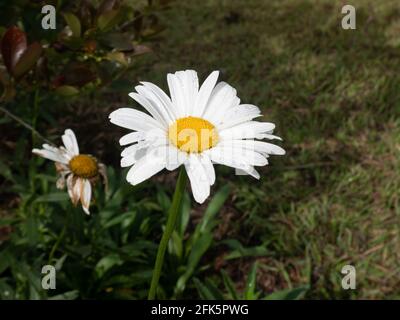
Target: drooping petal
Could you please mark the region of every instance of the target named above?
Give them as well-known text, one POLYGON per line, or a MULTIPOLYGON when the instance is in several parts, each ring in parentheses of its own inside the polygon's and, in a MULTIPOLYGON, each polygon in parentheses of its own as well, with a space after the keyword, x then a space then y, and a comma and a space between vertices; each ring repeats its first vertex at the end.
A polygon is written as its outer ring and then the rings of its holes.
POLYGON ((79 178, 73 179, 75 180, 75 184, 73 181, 72 196, 72 202, 75 206, 79 202, 83 188, 83 179, 79 178))
POLYGON ((195 201, 199 203, 203 203, 210 194, 210 185, 209 178, 206 171, 201 162, 198 155, 192 153, 189 155, 188 160, 185 164, 185 168, 189 178, 193 195, 195 201))
POLYGON ((70 198, 73 203, 74 203, 74 195, 73 191, 74 183, 74 178, 73 174, 69 174, 66 181, 67 183, 67 190, 70 198))
POLYGON ((206 172, 210 185, 212 185, 214 184, 216 179, 215 170, 210 158, 208 154, 204 153, 200 154, 200 160, 206 172))
POLYGON ((98 166, 99 173, 103 180, 103 181, 105 188, 105 192, 108 193, 108 182, 107 169, 106 167, 103 163, 99 163, 98 166))
POLYGON ((90 214, 89 209, 90 204, 91 200, 92 189, 91 184, 88 179, 82 179, 83 181, 82 180, 83 187, 81 191, 81 198, 80 196, 82 207, 85 213, 89 215, 90 214))

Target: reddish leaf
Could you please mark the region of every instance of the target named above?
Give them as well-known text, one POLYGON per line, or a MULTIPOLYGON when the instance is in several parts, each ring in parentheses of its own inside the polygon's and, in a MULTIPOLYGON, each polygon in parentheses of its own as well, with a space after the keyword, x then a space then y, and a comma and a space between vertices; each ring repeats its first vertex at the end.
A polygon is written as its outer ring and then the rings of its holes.
POLYGON ((35 42, 30 45, 24 52, 15 66, 13 70, 13 74, 15 78, 18 78, 23 75, 34 67, 42 52, 42 46, 37 42, 35 42))
POLYGON ((5 33, 2 39, 1 47, 1 51, 3 58, 4 63, 7 69, 10 74, 12 73, 15 66, 23 54, 27 47, 27 41, 25 33, 18 28, 14 26, 8 29, 5 33))
POLYGON ((95 80, 97 77, 96 73, 92 69, 89 65, 83 64, 85 63, 74 62, 67 66, 63 73, 65 77, 65 84, 72 86, 79 87, 81 87, 90 82, 95 80))

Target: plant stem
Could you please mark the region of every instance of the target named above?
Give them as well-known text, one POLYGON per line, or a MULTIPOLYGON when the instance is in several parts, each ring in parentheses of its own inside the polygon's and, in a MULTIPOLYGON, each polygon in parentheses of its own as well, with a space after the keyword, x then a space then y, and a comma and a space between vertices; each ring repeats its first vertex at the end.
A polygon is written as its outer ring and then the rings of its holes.
POLYGON ((56 242, 52 248, 51 252, 50 252, 48 260, 48 264, 50 265, 53 259, 54 255, 64 236, 67 228, 67 224, 65 223, 61 232, 59 236, 56 241, 56 242))
POLYGON ((31 126, 28 124, 23 120, 10 112, 6 109, 0 106, 0 111, 1 111, 7 115, 9 117, 19 123, 23 126, 29 130, 34 134, 50 145, 54 145, 51 141, 47 139, 43 136, 36 130, 31 126))
POLYGON ((186 172, 184 166, 181 166, 180 172, 178 178, 171 206, 168 212, 167 224, 159 245, 155 264, 152 277, 151 284, 148 296, 148 300, 154 300, 155 298, 157 288, 164 259, 165 252, 170 238, 175 227, 176 222, 179 210, 180 210, 183 195, 187 180, 186 172))
MULTIPOLYGON (((36 130, 37 119, 39 114, 39 92, 37 88, 34 92, 33 101, 33 109, 32 126, 33 129, 36 130)), ((36 141, 36 136, 32 130, 32 146, 34 146, 36 141)))

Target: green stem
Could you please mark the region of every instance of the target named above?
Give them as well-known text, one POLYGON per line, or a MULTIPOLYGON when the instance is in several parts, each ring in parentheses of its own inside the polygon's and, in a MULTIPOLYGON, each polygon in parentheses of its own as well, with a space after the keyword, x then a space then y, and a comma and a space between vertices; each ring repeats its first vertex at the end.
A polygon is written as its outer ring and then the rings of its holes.
POLYGON ((48 264, 50 265, 53 259, 54 255, 64 236, 67 228, 67 223, 65 223, 61 232, 56 242, 52 248, 52 249, 49 255, 48 264))
POLYGON ((19 123, 41 139, 45 142, 51 145, 55 145, 51 141, 47 139, 43 136, 36 130, 30 125, 20 118, 13 114, 3 107, 0 106, 0 111, 1 111, 7 115, 9 117, 15 121, 19 123))
POLYGON ((186 172, 184 166, 182 166, 178 178, 177 183, 174 194, 172 203, 168 213, 168 217, 166 227, 158 248, 157 255, 152 277, 151 284, 148 296, 148 300, 154 300, 155 298, 157 288, 164 259, 165 252, 170 238, 175 226, 183 195, 187 180, 186 172))

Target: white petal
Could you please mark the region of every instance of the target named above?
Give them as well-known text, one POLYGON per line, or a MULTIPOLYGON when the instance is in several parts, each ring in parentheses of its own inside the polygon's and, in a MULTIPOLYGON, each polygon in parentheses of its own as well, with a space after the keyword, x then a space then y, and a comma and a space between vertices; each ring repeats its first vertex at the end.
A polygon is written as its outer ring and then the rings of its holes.
POLYGON ((171 98, 175 113, 177 118, 180 118, 185 116, 185 100, 183 92, 181 88, 180 82, 176 75, 174 74, 168 74, 167 77, 168 84, 171 98))
POLYGON ((122 146, 138 142, 145 139, 145 133, 143 132, 132 132, 130 133, 125 135, 120 138, 119 143, 122 146))
POLYGON ((241 104, 237 106, 233 108, 232 108, 226 112, 223 123, 232 120, 236 118, 240 118, 245 117, 251 115, 260 115, 261 113, 260 109, 257 106, 249 104, 241 104))
POLYGON ((62 136, 62 140, 66 149, 70 155, 75 156, 79 154, 79 149, 76 137, 74 133, 71 129, 66 129, 64 135, 62 136))
POLYGON ((223 118, 225 114, 229 109, 239 105, 240 101, 236 95, 236 90, 225 82, 219 82, 215 87, 212 92, 202 117, 208 120, 214 124, 219 123, 223 118))
POLYGON ((167 127, 169 122, 170 122, 170 118, 168 114, 165 110, 159 108, 161 107, 152 101, 150 101, 143 95, 141 95, 135 92, 132 92, 128 95, 146 109, 152 116, 166 127, 167 127))
POLYGON ((131 151, 123 156, 120 163, 121 165, 121 167, 126 167, 130 166, 134 164, 138 161, 145 156, 149 148, 150 147, 145 146, 134 149, 128 151, 131 151))
POLYGON ((247 173, 251 176, 257 179, 258 180, 260 179, 260 175, 254 167, 251 167, 250 170, 244 171, 247 173))
POLYGON ((83 179, 83 186, 81 196, 81 201, 82 207, 86 214, 90 215, 89 209, 91 198, 92 188, 90 183, 88 179, 83 179))
POLYGON ((172 171, 176 169, 185 162, 188 156, 186 152, 181 151, 177 148, 175 146, 169 145, 167 148, 167 154, 166 163, 167 161, 166 168, 167 170, 172 171))
POLYGON ((42 149, 32 149, 32 153, 53 161, 58 162, 65 164, 69 164, 70 157, 67 156, 66 152, 59 148, 53 147, 49 145, 45 144, 44 144, 42 149))
POLYGON ((199 156, 195 154, 190 154, 188 160, 185 164, 185 166, 190 182, 193 195, 195 201, 201 204, 206 200, 210 193, 210 186, 209 179, 207 173, 205 169, 200 161, 199 156))
POLYGON ((169 97, 159 88, 153 84, 147 82, 143 82, 143 84, 135 87, 136 91, 142 96, 146 98, 159 113, 161 114, 167 125, 171 124, 176 118, 172 104, 169 97))
POLYGON ((137 110, 130 108, 120 108, 110 114, 109 119, 110 117, 110 122, 119 126, 130 129, 136 131, 147 131, 158 128, 161 129, 165 129, 162 124, 147 114, 137 110))
POLYGON ((210 185, 212 185, 214 184, 216 179, 215 170, 210 158, 208 154, 204 153, 203 152, 200 156, 200 159, 203 166, 207 174, 210 185))
POLYGON ((219 131, 218 133, 221 140, 244 139, 251 139, 255 138, 260 139, 263 134, 271 132, 275 127, 274 123, 263 122, 251 121, 247 121, 249 122, 242 123, 232 127, 219 131))
POLYGON ((149 178, 165 168, 166 164, 166 147, 162 146, 154 149, 149 150, 147 154, 140 159, 140 160, 136 162, 128 172, 127 177, 127 181, 133 185, 136 185, 149 178))
POLYGON ((218 145, 220 147, 225 147, 242 148, 255 151, 261 153, 265 154, 278 155, 284 155, 286 151, 282 148, 276 145, 269 143, 261 141, 251 140, 223 140, 225 141, 221 141, 218 145))
POLYGON ((218 145, 218 146, 210 150, 210 156, 212 161, 246 171, 247 171, 253 166, 264 166, 268 164, 267 156, 252 150, 240 148, 229 146, 222 146, 218 145))
POLYGON ((266 139, 273 140, 275 139, 283 141, 282 140, 282 138, 278 136, 270 134, 259 134, 257 137, 257 139, 266 139))
POLYGON ((217 123, 218 130, 223 130, 241 123, 249 121, 257 117, 261 116, 259 108, 253 105, 242 104, 228 110, 225 115, 222 119, 220 124, 217 123))
POLYGON ((192 112, 193 116, 201 116, 203 113, 206 107, 211 95, 212 91, 214 88, 218 79, 219 73, 219 71, 213 71, 207 78, 202 85, 198 93, 197 98, 195 105, 195 106, 192 112))
POLYGON ((183 103, 182 108, 186 117, 192 115, 193 108, 196 102, 198 94, 199 88, 199 84, 197 75, 196 71, 192 70, 187 70, 183 71, 178 71, 174 74, 178 80, 183 97, 183 103))

